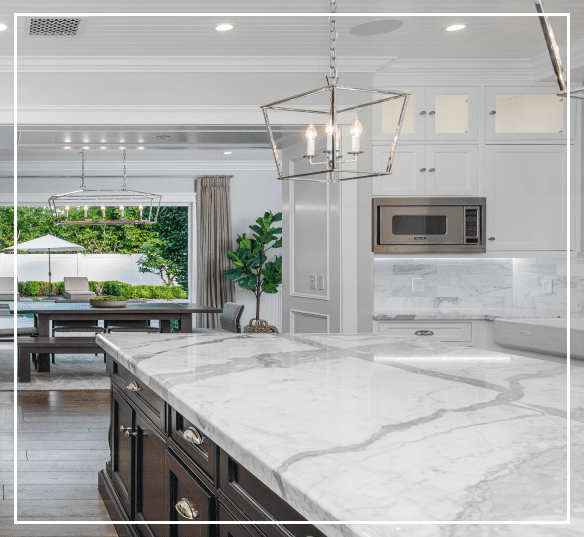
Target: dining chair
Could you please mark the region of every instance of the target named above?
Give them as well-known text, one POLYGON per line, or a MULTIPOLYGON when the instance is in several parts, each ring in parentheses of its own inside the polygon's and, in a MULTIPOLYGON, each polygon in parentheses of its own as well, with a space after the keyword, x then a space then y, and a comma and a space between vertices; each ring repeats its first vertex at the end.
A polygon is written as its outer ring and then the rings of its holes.
POLYGON ((223 307, 223 311, 219 316, 221 327, 220 329, 198 328, 193 328, 193 333, 200 334, 205 334, 226 332, 241 333, 240 318, 241 318, 244 306, 236 303, 226 302, 223 307))

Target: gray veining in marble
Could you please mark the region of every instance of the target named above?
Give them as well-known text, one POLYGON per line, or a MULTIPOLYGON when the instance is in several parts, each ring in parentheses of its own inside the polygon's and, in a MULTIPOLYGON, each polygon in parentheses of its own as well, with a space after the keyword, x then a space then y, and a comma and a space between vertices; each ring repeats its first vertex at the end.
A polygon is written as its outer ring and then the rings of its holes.
MULTIPOLYGON (((533 520, 558 521, 566 519, 566 377, 565 364, 410 338, 391 338, 381 335, 265 335, 109 334, 96 337, 102 347, 309 520, 334 521, 510 521, 533 520)), ((335 524, 320 527, 329 537, 425 536, 474 537, 455 526, 407 526, 405 534, 391 526, 335 524)), ((572 370, 572 382, 584 393, 584 367, 572 370)), ((564 533, 532 533, 536 537, 564 533)), ((575 429, 582 442, 584 431, 575 429)))

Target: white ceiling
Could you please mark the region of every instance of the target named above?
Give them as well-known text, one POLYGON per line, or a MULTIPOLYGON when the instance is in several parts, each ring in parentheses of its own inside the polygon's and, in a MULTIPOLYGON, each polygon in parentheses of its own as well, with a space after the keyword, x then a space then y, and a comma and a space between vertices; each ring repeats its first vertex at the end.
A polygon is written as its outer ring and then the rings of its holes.
MULTIPOLYGON (((45 37, 19 38, 19 57, 90 56, 136 56, 210 56, 214 57, 249 56, 326 56, 328 52, 328 22, 326 17, 242 17, 224 15, 208 17, 136 17, 122 16, 89 18, 82 38, 45 37), (229 33, 219 33, 212 30, 218 22, 233 22, 237 27, 229 33)), ((356 24, 380 17, 338 17, 339 38, 338 47, 340 57, 396 57, 400 59, 530 59, 545 53, 546 49, 538 19, 534 17, 404 17, 404 26, 393 33, 370 37, 359 37, 349 34, 349 29, 356 24), (441 29, 455 22, 468 23, 470 27, 458 33, 446 33, 441 29)), ((65 2, 52 1, 47 12, 46 1, 38 0, 5 1, 0 8, 0 20, 12 24, 12 13, 84 13, 213 12, 322 13, 328 11, 328 2, 308 0, 288 2, 270 0, 195 2, 168 0, 162 3, 157 0, 108 1, 82 0, 65 2)), ((338 13, 430 13, 458 12, 477 13, 535 13, 534 0, 414 0, 390 2, 386 0, 338 0, 338 13)), ((548 12, 571 12, 572 42, 584 38, 584 0, 548 0, 545 7, 548 12)), ((12 56, 13 29, 0 34, 0 55, 12 56)), ((560 47, 566 43, 566 23, 564 18, 552 20, 560 47)), ((24 17, 19 17, 19 33, 25 23, 24 17)))

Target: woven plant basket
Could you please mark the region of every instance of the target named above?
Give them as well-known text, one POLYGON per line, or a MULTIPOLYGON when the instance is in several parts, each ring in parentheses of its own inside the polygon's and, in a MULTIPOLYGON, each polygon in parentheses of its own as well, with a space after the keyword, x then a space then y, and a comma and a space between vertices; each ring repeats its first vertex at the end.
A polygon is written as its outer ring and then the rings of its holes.
POLYGON ((249 324, 243 327, 245 333, 278 333, 278 329, 274 326, 269 325, 267 321, 261 319, 256 321, 255 319, 250 319, 249 324))

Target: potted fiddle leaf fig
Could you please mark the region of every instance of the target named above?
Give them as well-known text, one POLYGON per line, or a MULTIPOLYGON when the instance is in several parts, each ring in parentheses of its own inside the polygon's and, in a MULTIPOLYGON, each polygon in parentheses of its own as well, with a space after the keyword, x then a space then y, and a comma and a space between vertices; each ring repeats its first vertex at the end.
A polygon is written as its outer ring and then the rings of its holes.
POLYGON ((237 237, 237 249, 233 252, 228 252, 228 256, 233 262, 233 268, 222 272, 225 277, 236 282, 242 288, 254 292, 256 299, 256 312, 255 319, 251 319, 249 325, 244 327, 245 332, 270 332, 277 331, 276 327, 271 326, 264 320, 260 319, 260 305, 262 293, 277 293, 278 288, 282 281, 282 256, 275 256, 273 260, 268 260, 267 251, 282 247, 282 227, 271 227, 282 220, 282 213, 272 214, 272 212, 266 212, 263 217, 259 217, 254 225, 249 226, 253 236, 248 237, 246 233, 237 237))

